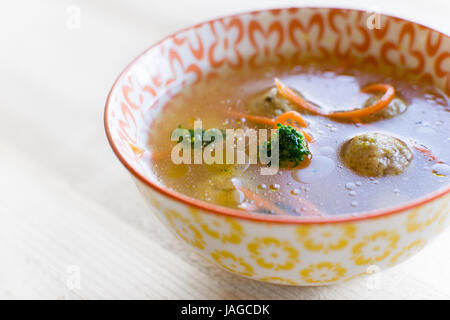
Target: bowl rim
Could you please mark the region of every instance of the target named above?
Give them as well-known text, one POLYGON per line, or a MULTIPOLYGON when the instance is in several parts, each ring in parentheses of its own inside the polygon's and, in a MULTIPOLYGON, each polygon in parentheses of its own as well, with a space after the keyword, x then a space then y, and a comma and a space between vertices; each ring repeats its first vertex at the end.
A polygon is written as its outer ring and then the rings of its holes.
MULTIPOLYGON (((287 224, 309 224, 340 223, 360 221, 383 217, 402 212, 424 205, 444 196, 450 192, 450 185, 442 188, 417 199, 392 207, 357 213, 349 213, 336 215, 320 216, 289 216, 263 215, 213 204, 192 198, 151 181, 137 171, 122 155, 119 149, 115 144, 110 132, 108 117, 108 113, 111 95, 118 83, 132 67, 132 66, 152 49, 167 40, 180 33, 223 19, 237 17, 248 14, 255 14, 266 12, 281 10, 306 9, 323 9, 349 11, 366 12, 365 10, 341 7, 299 6, 288 6, 284 7, 267 8, 241 12, 223 16, 216 17, 212 19, 200 22, 194 25, 183 28, 164 37, 150 46, 135 58, 123 69, 114 82, 108 94, 104 110, 104 127, 108 141, 115 154, 120 161, 131 174, 141 182, 163 195, 171 198, 186 205, 195 207, 209 213, 217 214, 244 220, 250 220, 254 221, 287 224)), ((437 33, 446 38, 450 38, 450 36, 423 24, 389 14, 385 14, 380 12, 380 14, 386 17, 411 23, 423 28, 437 33)))

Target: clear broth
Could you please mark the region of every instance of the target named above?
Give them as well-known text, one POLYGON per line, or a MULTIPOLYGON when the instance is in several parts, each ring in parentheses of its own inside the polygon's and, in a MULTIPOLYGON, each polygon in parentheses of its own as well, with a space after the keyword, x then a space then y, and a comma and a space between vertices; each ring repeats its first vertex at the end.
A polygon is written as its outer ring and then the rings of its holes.
POLYGON ((395 86, 397 93, 408 105, 407 111, 390 119, 359 125, 334 121, 324 117, 312 115, 303 115, 310 123, 309 130, 316 140, 310 146, 313 157, 309 166, 301 169, 280 168, 278 174, 271 176, 260 175, 260 165, 250 165, 246 170, 228 171, 227 165, 176 165, 168 158, 151 161, 149 165, 157 178, 162 184, 174 190, 200 200, 235 208, 242 207, 242 203, 249 200, 237 194, 232 201, 222 199, 212 188, 228 184, 232 177, 238 178, 249 189, 274 203, 283 204, 290 215, 303 215, 302 199, 306 199, 317 207, 323 215, 335 215, 368 211, 390 207, 416 199, 443 187, 449 183, 446 175, 433 170, 435 163, 410 146, 415 156, 406 171, 399 175, 371 178, 358 175, 343 165, 339 157, 339 150, 343 143, 355 135, 370 131, 385 132, 406 142, 415 141, 427 147, 444 163, 449 163, 450 137, 449 132, 450 118, 448 98, 436 88, 424 87, 406 80, 393 79, 385 74, 376 74, 354 70, 339 71, 332 67, 325 68, 314 65, 266 67, 256 70, 242 69, 238 71, 228 71, 218 76, 185 88, 164 107, 164 112, 150 133, 149 149, 169 153, 176 143, 170 141, 170 135, 178 125, 192 129, 194 120, 202 120, 203 128, 258 128, 253 123, 240 121, 226 116, 220 109, 236 110, 247 113, 250 100, 258 93, 273 86, 275 76, 286 84, 302 93, 305 97, 319 105, 338 110, 360 108, 371 95, 360 93, 360 88, 368 84, 380 82, 389 83, 395 86))

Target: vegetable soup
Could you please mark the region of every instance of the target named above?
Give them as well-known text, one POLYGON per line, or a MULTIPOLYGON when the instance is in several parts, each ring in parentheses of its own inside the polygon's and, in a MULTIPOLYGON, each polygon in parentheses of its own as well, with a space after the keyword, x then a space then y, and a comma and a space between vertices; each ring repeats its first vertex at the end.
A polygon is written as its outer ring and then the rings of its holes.
MULTIPOLYGON (((174 190, 200 200, 219 205, 264 214, 293 215, 335 215, 371 211, 397 205, 419 198, 448 185, 450 172, 450 111, 448 97, 437 88, 414 82, 410 79, 392 77, 389 73, 346 69, 336 66, 286 64, 282 67, 268 65, 263 68, 228 71, 186 87, 165 105, 163 113, 149 134, 149 147, 152 152, 152 159, 149 164, 160 183, 174 190), (260 168, 271 164, 255 163, 247 160, 243 163, 207 164, 175 164, 170 155, 179 141, 172 141, 171 136, 176 127, 185 129, 193 145, 196 138, 202 139, 207 128, 223 134, 228 129, 271 129, 268 142, 258 142, 259 148, 265 147, 268 153, 272 142, 276 141, 279 149, 279 168, 274 175, 262 175, 260 168), (201 121, 203 131, 196 137, 194 129, 194 121, 201 121)), ((219 142, 210 139, 196 147, 205 148, 219 142)))

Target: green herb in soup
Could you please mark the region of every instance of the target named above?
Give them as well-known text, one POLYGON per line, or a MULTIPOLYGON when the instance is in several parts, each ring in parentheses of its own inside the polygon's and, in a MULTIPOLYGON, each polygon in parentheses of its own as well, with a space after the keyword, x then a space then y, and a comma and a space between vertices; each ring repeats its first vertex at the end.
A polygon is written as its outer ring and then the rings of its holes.
POLYGON ((264 144, 264 147, 267 151, 268 156, 271 157, 271 147, 272 143, 277 143, 279 147, 279 162, 281 167, 288 167, 290 166, 295 167, 307 158, 310 153, 304 135, 299 131, 295 129, 289 125, 283 125, 278 122, 276 133, 272 136, 270 141, 264 144))

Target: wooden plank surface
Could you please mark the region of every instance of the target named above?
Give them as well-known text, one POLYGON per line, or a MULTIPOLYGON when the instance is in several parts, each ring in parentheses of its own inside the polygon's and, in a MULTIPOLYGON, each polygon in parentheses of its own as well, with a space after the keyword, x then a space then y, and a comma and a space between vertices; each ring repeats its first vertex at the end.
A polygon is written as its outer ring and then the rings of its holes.
MULTIPOLYGON (((121 69, 133 58, 156 40, 178 29, 216 16, 257 8, 273 6, 274 1, 189 1, 166 0, 162 1, 29 1, 2 1, 0 8, 0 34, 3 44, 0 53, 0 122, 0 298, 91 299, 97 298, 144 299, 187 298, 242 299, 349 299, 380 298, 406 299, 421 298, 450 298, 450 230, 446 231, 422 252, 405 263, 380 274, 378 278, 356 280, 343 285, 312 288, 282 287, 239 278, 214 267, 186 249, 152 216, 141 199, 129 175, 115 158, 107 144, 102 122, 104 102, 109 89, 121 69), (71 19, 79 11, 79 25, 71 19)), ((446 16, 450 10, 449 1, 380 1, 375 2, 383 11, 415 19, 450 34, 450 22, 446 16)), ((337 1, 277 1, 279 6, 298 4, 337 5, 337 1)), ((374 9, 369 1, 358 1, 358 6, 374 9)), ((353 1, 339 1, 342 6, 350 6, 353 1)))

